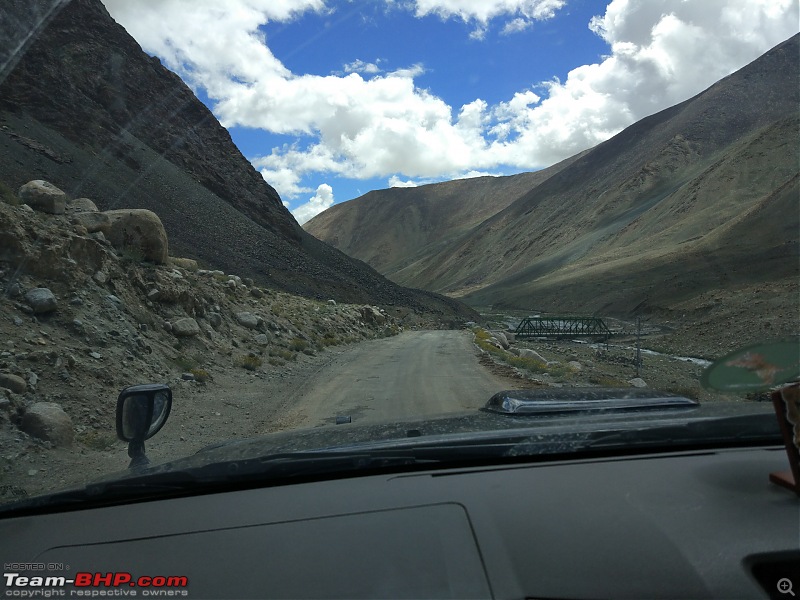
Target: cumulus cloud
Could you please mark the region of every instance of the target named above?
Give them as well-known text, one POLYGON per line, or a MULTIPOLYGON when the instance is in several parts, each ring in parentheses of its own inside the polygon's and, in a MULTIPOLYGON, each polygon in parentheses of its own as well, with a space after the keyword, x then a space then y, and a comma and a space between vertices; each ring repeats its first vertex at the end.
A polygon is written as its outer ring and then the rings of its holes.
MULTIPOLYGON (((614 0, 587 25, 610 46, 603 60, 573 69, 564 81, 552 80, 517 92, 508 100, 491 105, 480 97, 462 106, 451 106, 433 90, 419 87, 415 81, 426 71, 423 64, 390 71, 380 70, 380 63, 357 60, 345 66, 345 72, 326 76, 294 73, 273 55, 260 26, 270 21, 287 21, 310 11, 323 14, 332 9, 320 0, 129 0, 104 0, 109 11, 144 47, 213 99, 214 112, 226 126, 245 126, 298 137, 298 143, 275 148, 252 162, 284 198, 297 198, 314 191, 302 184, 308 175, 358 178, 391 177, 394 184, 489 172, 503 168, 534 169, 548 165, 601 142, 637 120, 690 97, 797 32, 798 8, 797 0, 614 0)), ((417 16, 435 15, 464 20, 485 31, 494 19, 503 19, 509 31, 527 27, 532 20, 551 18, 566 3, 562 0, 414 0, 411 6, 417 16)), ((320 185, 313 199, 296 210, 303 216, 328 201, 320 185)))
POLYGON ((327 184, 320 184, 316 190, 316 194, 305 203, 291 211, 299 224, 303 224, 318 214, 331 207, 334 203, 334 195, 331 186, 327 184))
POLYGON ((389 187, 408 188, 414 187, 418 187, 418 183, 412 180, 401 180, 398 176, 394 175, 388 180, 389 187))
POLYGON ((476 40, 484 39, 491 21, 498 18, 512 18, 504 26, 501 33, 508 34, 523 31, 531 26, 534 22, 550 19, 566 4, 566 0, 414 0, 415 13, 419 18, 434 14, 443 19, 456 18, 475 26, 469 37, 476 40))

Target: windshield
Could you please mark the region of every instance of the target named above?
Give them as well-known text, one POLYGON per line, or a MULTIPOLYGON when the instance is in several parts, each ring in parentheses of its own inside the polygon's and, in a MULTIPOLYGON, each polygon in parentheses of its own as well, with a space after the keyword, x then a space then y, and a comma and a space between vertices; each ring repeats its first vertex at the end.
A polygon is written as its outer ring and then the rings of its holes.
MULTIPOLYGON (((355 453, 324 463, 330 469, 581 451, 770 440, 778 444, 769 393, 797 378, 800 327, 798 173, 798 4, 793 0, 665 0, 385 1, 5 0, 0 12, 0 504, 122 478, 130 464, 157 466, 162 483, 191 464, 204 466, 190 480, 218 478, 211 464, 280 456, 280 461, 247 463, 247 473, 281 472, 301 452, 347 448, 355 453), (754 380, 738 386, 702 374, 721 358, 754 380), (124 389, 146 384, 134 399, 125 404, 124 389), (363 459, 368 444, 384 453, 363 459), (389 450, 400 439, 404 454, 389 450)), ((317 473, 317 458, 293 463, 317 473)))

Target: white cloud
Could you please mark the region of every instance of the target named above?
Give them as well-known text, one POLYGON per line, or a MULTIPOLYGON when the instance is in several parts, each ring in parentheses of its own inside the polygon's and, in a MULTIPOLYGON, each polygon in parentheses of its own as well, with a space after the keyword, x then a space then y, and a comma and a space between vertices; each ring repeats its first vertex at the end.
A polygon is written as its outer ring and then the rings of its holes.
POLYGON ((311 198, 305 203, 291 211, 299 224, 303 224, 318 214, 331 207, 334 203, 334 198, 333 191, 330 185, 326 184, 320 184, 317 189, 315 196, 311 198))
POLYGON ((402 181, 398 176, 394 175, 389 180, 389 187, 408 188, 414 187, 418 187, 418 183, 412 180, 408 180, 402 181))
POLYGON ((425 16, 431 14, 436 14, 443 18, 458 18, 466 22, 475 21, 485 25, 494 18, 505 15, 516 16, 519 21, 542 20, 551 18, 566 4, 566 0, 415 0, 415 9, 417 16, 425 16))
MULTIPOLYGON (((156 54, 193 85, 203 87, 215 103, 214 112, 226 126, 240 125, 301 137, 297 144, 280 147, 252 162, 284 198, 295 198, 314 191, 302 184, 308 174, 327 174, 353 178, 391 177, 397 183, 455 177, 471 171, 483 173, 505 166, 520 169, 540 168, 601 142, 633 122, 694 95, 798 31, 798 2, 792 0, 614 0, 589 26, 609 44, 609 54, 602 61, 572 69, 565 81, 551 80, 539 88, 520 90, 507 101, 492 105, 480 98, 455 108, 431 90, 418 87, 415 80, 424 72, 423 64, 385 73, 374 63, 357 60, 344 67, 350 73, 325 76, 293 73, 273 55, 259 26, 271 20, 287 21, 307 12, 327 13, 325 0, 118 0, 104 0, 112 15, 123 24, 147 51, 156 54)), ((462 19, 476 26, 475 32, 485 32, 492 19, 505 18, 509 27, 521 27, 531 20, 550 18, 565 4, 562 0, 414 0, 416 14, 462 19)), ((316 205, 324 203, 318 187, 316 205)))
POLYGON ((526 30, 532 26, 532 22, 528 20, 521 18, 516 18, 506 24, 501 32, 501 33, 506 35, 520 32, 526 30))
POLYGON ((377 63, 381 62, 379 58, 375 63, 369 63, 358 59, 343 66, 346 73, 354 73, 376 74, 381 72, 382 70, 377 63))

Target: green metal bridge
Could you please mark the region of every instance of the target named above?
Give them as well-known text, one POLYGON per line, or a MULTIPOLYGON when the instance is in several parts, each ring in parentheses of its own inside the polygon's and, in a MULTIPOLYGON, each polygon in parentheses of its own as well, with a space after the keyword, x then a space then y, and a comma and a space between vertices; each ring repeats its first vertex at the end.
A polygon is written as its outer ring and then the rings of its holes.
POLYGON ((594 317, 554 316, 550 317, 528 317, 523 319, 515 330, 516 338, 545 337, 555 338, 590 337, 606 340, 613 334, 601 318, 594 317))

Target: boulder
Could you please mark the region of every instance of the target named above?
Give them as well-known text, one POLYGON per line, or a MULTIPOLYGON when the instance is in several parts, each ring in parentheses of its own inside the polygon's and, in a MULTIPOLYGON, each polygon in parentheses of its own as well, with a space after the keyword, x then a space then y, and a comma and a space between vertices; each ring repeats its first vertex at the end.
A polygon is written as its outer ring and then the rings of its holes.
POLYGON ((238 312, 235 316, 237 322, 241 325, 249 329, 255 329, 259 324, 259 318, 255 315, 249 312, 238 312))
POLYGON ((630 380, 627 382, 632 386, 638 388, 644 388, 648 387, 646 382, 642 379, 637 377, 630 380))
POLYGON ((74 434, 72 420, 58 404, 49 402, 37 402, 28 408, 23 415, 20 428, 31 436, 50 442, 56 446, 67 446, 72 443, 74 434))
POLYGON ((192 337, 200 334, 200 327, 195 319, 188 317, 177 320, 171 323, 171 332, 177 337, 192 337))
POLYGON ((185 269, 189 271, 198 271, 199 266, 196 260, 188 258, 176 257, 169 257, 169 263, 177 267, 185 269))
POLYGON ((72 213, 98 212, 98 208, 92 200, 88 198, 79 198, 71 201, 66 207, 66 213, 72 213))
POLYGON ((548 361, 537 352, 533 350, 529 349, 519 349, 519 356, 525 358, 532 358, 547 365, 551 363, 548 361))
POLYGON ((34 180, 25 184, 19 189, 18 196, 23 203, 38 211, 53 214, 64 214, 66 205, 66 194, 61 190, 49 182, 42 180, 34 180))
POLYGON ((141 256, 141 259, 163 265, 168 260, 168 241, 166 232, 160 219, 154 212, 144 209, 123 209, 121 210, 113 210, 102 213, 108 216, 111 222, 109 231, 106 235, 111 243, 118 251, 125 252, 141 256))
POLYGON ((47 288, 33 288, 25 296, 25 301, 32 310, 34 314, 42 314, 52 312, 57 309, 57 301, 52 291, 47 288))
POLYGON ((98 212, 79 212, 71 215, 71 223, 85 227, 88 233, 95 233, 99 232, 105 235, 110 233, 111 227, 111 220, 107 214, 98 212))
POLYGON ((9 373, 0 373, 0 388, 6 388, 17 394, 24 394, 27 390, 27 384, 23 378, 9 373))
POLYGON ((386 317, 382 314, 378 308, 366 305, 361 307, 359 310, 362 320, 368 324, 382 324, 386 321, 386 317))
POLYGON ((509 349, 510 345, 508 340, 506 336, 503 332, 494 332, 493 336, 499 343, 503 349, 509 349))
POLYGON ((214 329, 218 329, 222 323, 222 318, 220 314, 215 312, 210 312, 207 317, 210 324, 214 329))

